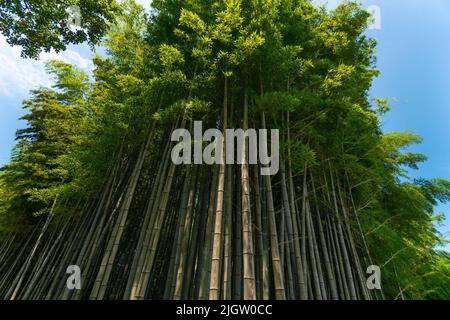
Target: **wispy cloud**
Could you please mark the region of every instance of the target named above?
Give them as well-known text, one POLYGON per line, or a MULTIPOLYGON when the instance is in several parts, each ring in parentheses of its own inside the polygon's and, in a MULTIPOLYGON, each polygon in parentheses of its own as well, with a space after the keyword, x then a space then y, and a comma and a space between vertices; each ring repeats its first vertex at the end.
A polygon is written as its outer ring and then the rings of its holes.
MULTIPOLYGON (((91 74, 94 67, 90 58, 84 56, 79 52, 86 52, 86 45, 71 46, 71 48, 59 53, 52 52, 48 53, 42 53, 39 60, 24 59, 20 57, 21 47, 10 47, 4 36, 0 34, 0 109, 5 101, 19 101, 26 97, 29 91, 40 86, 50 86, 53 80, 46 74, 43 63, 47 60, 59 60, 76 65, 91 74)), ((150 8, 151 0, 136 0, 136 2, 144 6, 147 11, 150 8)))
POLYGON ((53 80, 45 73, 44 62, 47 60, 59 60, 76 65, 91 74, 94 67, 90 58, 86 58, 82 56, 77 52, 73 50, 68 50, 58 53, 53 52, 41 54, 39 60, 25 59, 20 57, 21 47, 10 47, 4 37, 0 35, 0 102, 7 100, 11 100, 26 95, 29 90, 42 86, 50 86, 53 80))

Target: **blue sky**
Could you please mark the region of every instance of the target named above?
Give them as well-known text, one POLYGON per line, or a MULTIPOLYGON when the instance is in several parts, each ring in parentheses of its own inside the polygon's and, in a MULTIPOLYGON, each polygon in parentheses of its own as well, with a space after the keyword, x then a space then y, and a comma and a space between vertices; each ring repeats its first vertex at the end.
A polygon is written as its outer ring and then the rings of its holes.
MULTIPOLYGON (((410 130, 417 133, 423 137, 423 143, 412 148, 413 151, 421 152, 428 156, 428 161, 422 164, 417 171, 410 172, 413 177, 423 177, 428 178, 439 177, 450 179, 450 43, 447 39, 450 34, 450 0, 380 0, 371 2, 381 7, 381 30, 373 30, 368 32, 378 40, 378 67, 381 71, 381 75, 374 83, 371 93, 375 96, 394 98, 391 112, 384 117, 383 130, 388 131, 399 131, 410 130)), ((439 228, 444 235, 450 233, 450 203, 436 207, 435 212, 447 212, 447 221, 439 228)), ((445 247, 450 252, 450 244, 445 247)))
MULTIPOLYGON (((450 179, 450 42, 448 38, 450 34, 450 0, 362 0, 363 6, 377 5, 381 11, 381 30, 368 30, 368 35, 378 40, 378 67, 382 74, 377 78, 371 91, 372 96, 392 98, 392 111, 383 118, 383 131, 401 131, 408 130, 416 132, 424 138, 424 143, 411 149, 428 155, 429 160, 420 166, 420 171, 410 173, 415 177, 421 176, 426 178, 439 177, 450 179)), ((43 67, 43 61, 47 59, 58 59, 73 63, 90 72, 93 66, 91 62, 92 54, 85 45, 71 46, 64 52, 59 54, 51 53, 43 54, 40 61, 20 59, 20 48, 10 48, 0 34, 0 164, 7 163, 14 140, 15 130, 24 125, 18 119, 23 113, 20 102, 28 96, 28 91, 38 85, 50 85, 51 81, 45 73, 43 67)), ((450 233, 450 205, 441 205, 436 208, 436 212, 447 212, 448 219, 440 229, 444 233, 450 233)), ((318 3, 326 3, 331 8, 336 6, 342 0, 314 0, 318 3)), ((149 1, 140 0, 139 3, 148 5, 149 1)), ((450 252, 450 244, 445 248, 450 252)))
MULTIPOLYGON (((449 39, 450 31, 450 0, 361 0, 365 8, 375 5, 381 9, 381 30, 370 30, 366 33, 378 41, 377 60, 377 67, 382 73, 375 81, 370 94, 374 97, 382 97, 395 99, 391 103, 392 109, 383 119, 382 127, 384 131, 412 131, 422 136, 424 140, 422 144, 414 146, 409 150, 423 153, 428 156, 428 161, 420 165, 419 170, 410 172, 410 176, 427 178, 440 177, 450 179, 450 43, 449 39)), ((435 212, 445 212, 448 220, 438 229, 445 234, 450 234, 450 203, 435 208, 435 212)), ((329 0, 327 6, 332 7, 343 1, 329 0)), ((450 252, 450 244, 445 247, 450 252)), ((326 2, 318 0, 316 2, 326 2)))

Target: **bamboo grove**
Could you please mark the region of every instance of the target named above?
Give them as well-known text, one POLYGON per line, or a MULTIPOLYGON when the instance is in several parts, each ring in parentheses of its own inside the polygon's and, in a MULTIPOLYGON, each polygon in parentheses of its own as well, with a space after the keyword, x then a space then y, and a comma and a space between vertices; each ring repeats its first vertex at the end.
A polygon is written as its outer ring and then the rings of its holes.
MULTIPOLYGON (((17 142, 9 165, 4 166, 0 177, 0 299, 318 299, 449 299, 449 255, 434 248, 442 241, 434 227, 443 216, 432 214, 435 203, 450 199, 450 182, 442 179, 409 179, 406 168, 416 168, 425 156, 404 151, 409 144, 421 141, 414 133, 381 133, 380 118, 389 107, 386 99, 370 100, 368 93, 373 79, 379 73, 375 68, 375 42, 364 34, 370 16, 355 3, 346 3, 329 12, 304 0, 171 0, 154 0, 149 16, 132 1, 125 1, 105 41, 107 57, 96 56, 93 80, 75 66, 56 61, 47 62, 47 71, 56 79, 54 87, 36 89, 25 103, 27 128, 17 132, 17 142), (178 128, 193 129, 194 121, 201 121, 206 128, 280 129, 280 170, 273 176, 260 175, 261 164, 205 164, 175 165, 171 160, 171 133, 178 128), (368 290, 366 269, 373 264, 381 267, 382 290, 368 290), (66 286, 67 268, 73 264, 81 269, 81 290, 69 290, 66 286)), ((248 143, 244 146, 244 158, 248 153, 248 143)), ((224 149, 222 155, 238 151, 224 149)))

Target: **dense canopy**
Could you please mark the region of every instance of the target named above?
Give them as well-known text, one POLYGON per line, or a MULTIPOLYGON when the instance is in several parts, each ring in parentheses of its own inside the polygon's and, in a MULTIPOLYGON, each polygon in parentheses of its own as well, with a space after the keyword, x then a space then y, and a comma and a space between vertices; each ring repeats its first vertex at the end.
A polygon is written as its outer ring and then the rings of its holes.
MULTIPOLYGON (((35 89, 24 103, 26 128, 19 130, 10 163, 2 168, 0 179, 0 299, 435 299, 450 299, 450 255, 436 248, 443 241, 436 229, 443 216, 432 213, 436 203, 450 201, 450 182, 443 179, 411 179, 407 174, 427 157, 406 150, 421 138, 411 132, 382 133, 379 120, 389 108, 387 99, 370 99, 368 91, 377 72, 374 41, 364 34, 370 15, 350 1, 329 12, 307 0, 153 0, 151 15, 129 0, 122 4, 104 42, 108 53, 106 57, 96 56, 93 81, 78 67, 56 61, 47 62, 47 70, 55 79, 54 87, 35 89), (205 164, 175 165, 171 160, 171 133, 178 128, 193 130, 194 121, 202 121, 204 128, 280 129, 280 170, 273 176, 260 175, 261 164, 205 164), (66 268, 71 265, 79 265, 82 276, 82 290, 68 290, 66 268), (366 270, 374 265, 381 269, 381 290, 368 288, 366 270)), ((24 52, 34 53, 35 43, 24 52)))

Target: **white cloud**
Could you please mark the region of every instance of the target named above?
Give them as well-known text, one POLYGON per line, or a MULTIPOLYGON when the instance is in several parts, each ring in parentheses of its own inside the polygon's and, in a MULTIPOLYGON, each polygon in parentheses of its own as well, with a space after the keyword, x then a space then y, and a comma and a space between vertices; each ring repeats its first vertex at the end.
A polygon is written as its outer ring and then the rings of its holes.
POLYGON ((76 65, 90 74, 94 68, 91 59, 83 57, 77 52, 73 50, 68 50, 58 53, 53 52, 47 53, 42 53, 39 60, 25 59, 20 57, 21 48, 16 46, 14 47, 9 46, 4 37, 0 34, 0 103, 6 99, 12 99, 17 98, 21 99, 26 96, 29 90, 42 86, 51 86, 53 80, 46 73, 44 67, 44 61, 49 60, 59 60, 76 65))
MULTIPOLYGON (((72 46, 64 52, 57 53, 53 52, 47 53, 42 53, 39 60, 25 59, 20 57, 21 48, 17 46, 13 47, 9 46, 4 36, 0 34, 0 109, 3 106, 5 101, 19 101, 27 97, 29 91, 40 86, 52 86, 52 79, 46 73, 44 67, 44 61, 49 60, 59 60, 73 64, 81 68, 91 74, 94 67, 91 59, 84 56, 79 52, 85 52, 86 45, 72 46), (81 49, 78 53, 77 47, 81 49)), ((151 0, 136 0, 136 2, 144 6, 146 10, 150 9, 151 0)))
POLYGON ((135 2, 141 5, 147 10, 151 9, 150 8, 151 0, 135 0, 135 2))

